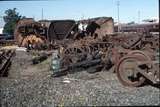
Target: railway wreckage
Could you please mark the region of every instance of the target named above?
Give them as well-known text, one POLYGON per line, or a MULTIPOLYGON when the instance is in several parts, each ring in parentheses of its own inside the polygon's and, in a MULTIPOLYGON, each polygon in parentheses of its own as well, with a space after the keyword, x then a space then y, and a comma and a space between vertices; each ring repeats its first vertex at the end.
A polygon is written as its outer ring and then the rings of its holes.
MULTIPOLYGON (((149 33, 140 32, 138 33, 127 33, 107 34, 107 32, 102 32, 101 30, 101 34, 97 33, 99 29, 99 27, 97 27, 93 33, 89 32, 93 35, 88 35, 88 34, 81 38, 73 41, 64 45, 61 45, 58 52, 57 51, 57 55, 58 56, 54 55, 52 65, 55 77, 57 76, 64 75, 68 73, 73 71, 77 71, 77 68, 83 68, 91 73, 95 72, 100 71, 105 68, 110 69, 113 65, 118 78, 122 84, 129 86, 139 86, 143 84, 146 79, 150 80, 154 83, 159 83, 160 79, 159 74, 160 76, 159 67, 159 38, 157 35, 153 35, 149 33)), ((100 26, 101 28, 101 24, 99 24, 100 26)))
MULTIPOLYGON (((116 73, 119 80, 123 85, 132 86, 136 87, 142 85, 146 79, 154 83, 160 83, 159 58, 159 36, 150 33, 140 32, 116 33, 114 32, 114 28, 113 19, 109 17, 102 17, 100 18, 96 18, 88 20, 82 20, 77 22, 73 20, 64 20, 42 21, 36 22, 32 19, 28 19, 19 21, 15 30, 15 38, 19 46, 24 46, 31 49, 40 49, 45 46, 49 49, 53 49, 57 52, 52 53, 52 57, 51 68, 53 71, 53 76, 56 77, 68 74, 68 73, 84 69, 91 73, 101 71, 104 69, 109 69, 114 68, 115 73, 116 73)), ((42 58, 38 58, 37 60, 42 59, 46 59, 46 57, 42 55, 42 58)), ((34 62, 37 63, 37 61, 34 62)))
MULTIPOLYGON (((100 71, 105 68, 105 69, 109 69, 114 66, 115 69, 114 69, 117 74, 118 78, 122 83, 122 84, 130 86, 139 86, 143 84, 146 78, 155 83, 159 82, 159 55, 158 50, 157 48, 150 45, 151 40, 147 44, 145 40, 144 42, 141 34, 130 34, 127 36, 123 34, 122 35, 118 34, 117 36, 109 35, 104 36, 102 39, 95 38, 91 37, 87 37, 80 40, 75 41, 72 43, 60 48, 58 55, 58 57, 53 58, 53 64, 54 76, 58 76, 66 74, 72 71, 77 71, 74 69, 78 68, 82 68, 87 69, 91 73, 95 72, 100 71), (55 61, 56 63, 56 61, 59 61, 56 66, 55 61), (131 41, 128 43, 126 42, 131 41)), ((153 40, 151 44, 152 44, 156 43, 153 40)))

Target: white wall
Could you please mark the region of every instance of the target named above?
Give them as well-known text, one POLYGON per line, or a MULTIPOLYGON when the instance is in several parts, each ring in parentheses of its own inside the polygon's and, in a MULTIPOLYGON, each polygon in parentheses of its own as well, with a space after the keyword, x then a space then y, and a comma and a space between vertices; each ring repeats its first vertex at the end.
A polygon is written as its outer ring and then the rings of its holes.
POLYGON ((3 32, 3 28, 0 28, 0 34, 4 33, 3 32))

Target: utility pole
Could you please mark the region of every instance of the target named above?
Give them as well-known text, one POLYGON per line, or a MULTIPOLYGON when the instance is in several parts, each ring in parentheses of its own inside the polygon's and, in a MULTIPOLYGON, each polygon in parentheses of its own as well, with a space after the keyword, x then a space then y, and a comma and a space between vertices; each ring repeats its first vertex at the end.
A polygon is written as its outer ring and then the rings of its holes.
POLYGON ((43 7, 42 10, 42 15, 41 19, 43 20, 43 7))
POLYGON ((82 12, 81 20, 84 20, 84 14, 82 12))
POLYGON ((119 11, 120 1, 118 0, 117 3, 117 11, 118 23, 118 31, 119 33, 120 29, 119 26, 120 28, 119 23, 119 11))
POLYGON ((35 21, 35 16, 33 14, 32 16, 35 21))
POLYGON ((138 22, 140 25, 140 11, 138 11, 138 22))

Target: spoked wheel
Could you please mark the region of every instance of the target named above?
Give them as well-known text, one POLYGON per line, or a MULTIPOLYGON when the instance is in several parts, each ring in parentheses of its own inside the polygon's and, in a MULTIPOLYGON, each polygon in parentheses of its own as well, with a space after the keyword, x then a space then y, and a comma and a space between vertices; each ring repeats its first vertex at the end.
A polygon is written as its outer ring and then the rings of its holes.
POLYGON ((142 57, 142 55, 129 55, 125 57, 124 57, 121 59, 120 60, 118 64, 116 69, 117 75, 117 76, 119 80, 123 85, 128 86, 136 87, 140 86, 144 83, 145 79, 145 77, 139 73, 139 70, 141 70, 138 64, 138 62, 145 61, 147 60, 145 56, 142 57))
POLYGON ((66 48, 62 54, 61 57, 62 66, 67 66, 75 63, 80 61, 81 60, 85 59, 85 53, 83 49, 79 47, 68 47, 70 48, 66 48))
POLYGON ((65 67, 72 64, 73 62, 73 60, 71 56, 63 56, 65 57, 61 58, 61 67, 65 67))
POLYGON ((64 50, 64 55, 67 54, 68 56, 68 54, 72 55, 75 54, 79 54, 83 53, 83 50, 79 47, 70 47, 64 50))

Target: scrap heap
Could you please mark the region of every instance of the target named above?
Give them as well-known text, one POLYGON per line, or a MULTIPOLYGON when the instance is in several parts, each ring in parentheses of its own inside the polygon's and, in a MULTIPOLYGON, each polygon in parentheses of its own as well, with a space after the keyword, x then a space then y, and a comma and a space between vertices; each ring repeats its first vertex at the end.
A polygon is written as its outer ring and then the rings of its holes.
POLYGON ((65 75, 70 72, 75 71, 79 68, 87 70, 91 73, 103 70, 104 68, 109 69, 114 66, 114 70, 117 74, 118 79, 122 82, 122 84, 129 86, 139 86, 143 84, 146 79, 150 80, 154 83, 158 83, 160 82, 159 71, 159 63, 158 58, 159 52, 158 54, 159 48, 159 38, 157 35, 153 35, 150 33, 141 32, 127 33, 116 33, 112 34, 100 35, 95 32, 98 30, 94 30, 96 31, 91 35, 83 35, 82 38, 79 38, 69 43, 68 41, 64 46, 62 45, 59 49, 58 54, 59 58, 53 61, 54 63, 52 67, 54 72, 53 76, 55 77, 63 75, 65 75), (56 66, 55 61, 57 61, 57 65, 56 66))
MULTIPOLYGON (((84 69, 91 73, 92 73, 106 69, 110 69, 113 67, 115 72, 117 73, 117 76, 121 83, 128 86, 139 86, 143 84, 146 79, 150 80, 154 83, 160 83, 159 60, 159 36, 152 34, 149 32, 142 32, 114 33, 114 28, 113 19, 109 17, 104 17, 100 18, 96 18, 88 20, 83 20, 76 22, 73 20, 57 20, 46 22, 47 21, 36 22, 32 19, 26 19, 19 21, 15 30, 15 37, 17 42, 20 46, 24 46, 31 49, 41 49, 44 45, 50 46, 46 49, 53 49, 58 51, 54 53, 52 53, 52 69, 54 73, 53 76, 55 77, 59 76, 64 75, 73 71, 77 71, 77 68, 84 69)), ((37 58, 32 62, 36 64, 47 58, 50 53, 37 58)), ((7 54, 9 60, 12 55, 7 54)), ((2 54, 0 58, 4 57, 2 54)), ((2 62, 1 60, 1 65, 3 65, 2 62)))

